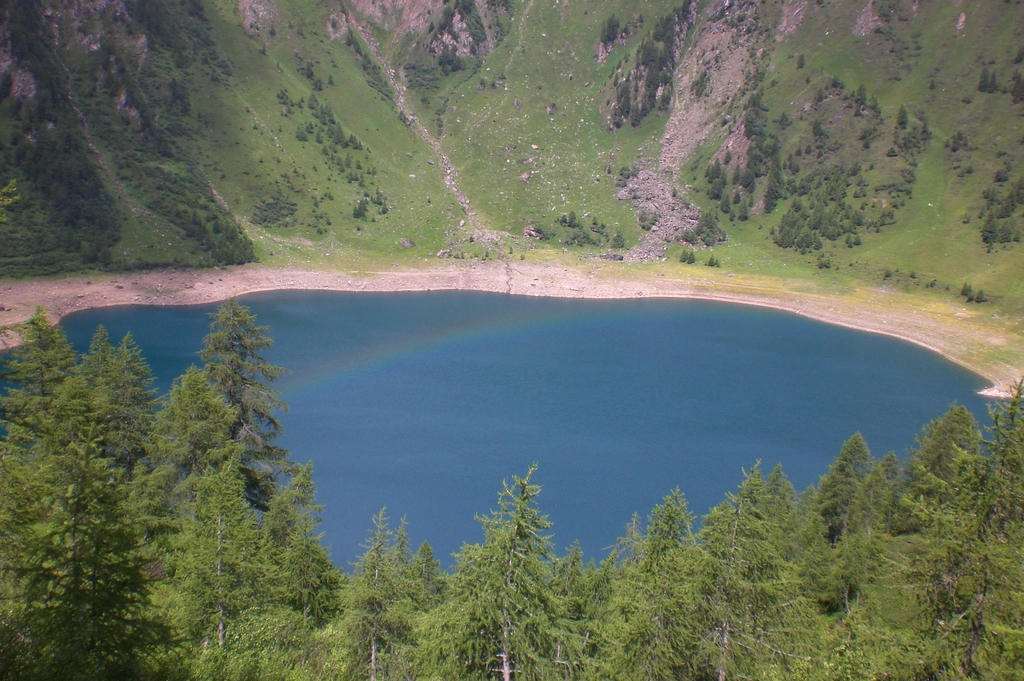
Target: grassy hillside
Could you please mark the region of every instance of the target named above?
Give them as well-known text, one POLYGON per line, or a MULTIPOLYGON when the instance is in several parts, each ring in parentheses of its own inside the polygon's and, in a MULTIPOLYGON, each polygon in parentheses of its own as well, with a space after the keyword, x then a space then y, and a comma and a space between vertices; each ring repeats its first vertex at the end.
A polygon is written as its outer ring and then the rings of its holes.
MULTIPOLYGON (((485 226, 518 236, 530 228, 557 248, 576 248, 578 231, 566 229, 560 217, 574 211, 580 224, 606 223, 606 235, 588 234, 581 251, 597 255, 611 247, 610 232, 622 231, 627 249, 643 240, 656 215, 644 214, 641 203, 616 200, 621 185, 645 158, 671 186, 672 196, 715 215, 729 237, 717 259, 725 266, 755 273, 820 280, 828 285, 866 285, 916 292, 952 303, 974 304, 961 294, 965 282, 995 314, 1016 313, 1022 301, 1020 204, 1021 101, 1024 13, 1018 3, 796 2, 701 3, 694 8, 693 23, 678 31, 672 107, 636 121, 615 121, 617 86, 645 68, 643 45, 677 6, 627 2, 578 5, 517 4, 510 32, 495 50, 429 87, 413 87, 406 99, 431 126, 463 174, 463 186, 485 226), (711 124, 697 130, 671 124, 683 108, 704 107, 711 124), (627 29, 607 46, 600 44, 603 30, 612 15, 627 29), (668 155, 673 144, 688 149, 681 157, 668 155)), ((674 260, 691 245, 675 237, 663 256, 674 260)))
POLYGON ((93 267, 118 269, 176 263, 203 265, 260 259, 268 263, 350 268, 424 264, 441 258, 548 257, 564 250, 581 257, 673 262, 694 250, 692 269, 714 256, 724 270, 821 283, 828 290, 867 286, 915 293, 1017 325, 1024 296, 1021 249, 1021 102, 1024 98, 1024 12, 1019 3, 802 0, 562 3, 395 0, 386 3, 294 0, 139 0, 106 6, 8 3, 0 41, 3 69, 0 180, 17 179, 21 196, 4 231, 0 273, 8 275, 93 267))

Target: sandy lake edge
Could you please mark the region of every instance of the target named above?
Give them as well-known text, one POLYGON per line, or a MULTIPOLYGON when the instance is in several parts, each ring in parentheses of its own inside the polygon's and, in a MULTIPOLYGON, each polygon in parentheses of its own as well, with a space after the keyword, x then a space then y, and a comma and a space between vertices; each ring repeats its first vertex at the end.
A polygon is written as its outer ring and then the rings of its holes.
MULTIPOLYGON (((420 269, 394 268, 382 271, 336 272, 252 265, 202 270, 159 269, 150 271, 25 280, 0 280, 0 328, 26 320, 40 306, 54 322, 72 312, 117 305, 186 305, 212 303, 242 294, 278 290, 307 290, 377 292, 463 290, 537 296, 598 299, 671 298, 698 299, 767 307, 850 328, 892 336, 927 348, 986 378, 992 385, 979 393, 987 397, 1005 397, 1024 372, 1024 365, 986 358, 985 348, 1020 344, 1021 339, 979 323, 976 317, 951 306, 922 307, 908 304, 899 293, 877 289, 860 296, 841 296, 782 289, 777 282, 714 273, 680 278, 652 271, 631 269, 624 265, 545 263, 530 261, 477 261, 420 269)), ((12 345, 10 335, 0 345, 12 345)))

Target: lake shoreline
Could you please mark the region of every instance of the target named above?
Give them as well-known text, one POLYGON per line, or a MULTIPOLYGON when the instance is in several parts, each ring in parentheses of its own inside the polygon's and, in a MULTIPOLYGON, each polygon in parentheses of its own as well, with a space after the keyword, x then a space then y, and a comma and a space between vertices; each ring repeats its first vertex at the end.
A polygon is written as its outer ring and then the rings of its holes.
MULTIPOLYGON (((1005 397, 1024 368, 982 361, 976 356, 978 344, 1005 345, 1012 339, 994 330, 979 326, 974 316, 951 306, 932 305, 932 310, 908 305, 899 293, 882 289, 868 291, 865 298, 780 289, 778 283, 741 275, 712 272, 683 277, 620 263, 547 263, 532 261, 474 261, 447 264, 441 267, 337 272, 251 265, 204 270, 162 269, 149 271, 28 280, 0 281, 0 327, 29 319, 37 307, 43 307, 53 322, 76 311, 120 305, 188 305, 214 303, 243 294, 279 290, 304 290, 370 292, 405 292, 447 290, 462 290, 548 297, 605 299, 672 298, 705 300, 767 307, 858 330, 888 335, 925 347, 986 378, 992 385, 979 393, 987 397, 1005 397)), ((9 346, 15 341, 9 337, 3 340, 9 346)))

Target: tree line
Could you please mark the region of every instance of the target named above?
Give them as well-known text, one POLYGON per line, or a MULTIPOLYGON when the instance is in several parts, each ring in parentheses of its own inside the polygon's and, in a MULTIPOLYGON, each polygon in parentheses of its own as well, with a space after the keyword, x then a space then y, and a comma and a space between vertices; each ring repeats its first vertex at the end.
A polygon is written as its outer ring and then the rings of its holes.
POLYGON ((283 404, 271 386, 283 371, 263 357, 272 340, 248 309, 231 300, 216 311, 198 359, 159 399, 148 367, 130 334, 115 346, 100 327, 86 352, 78 355, 42 312, 13 330, 21 341, 2 362, 5 392, 0 401, 0 678, 5 679, 697 679, 1020 679, 1024 670, 1024 388, 994 407, 984 435, 969 410, 956 405, 924 428, 905 462, 890 453, 875 459, 860 434, 851 436, 818 484, 798 493, 778 465, 767 473, 755 462, 742 483, 699 520, 675 488, 645 517, 633 516, 611 554, 601 561, 585 560, 577 544, 560 555, 554 549, 534 478, 536 466, 501 483, 496 510, 480 517, 484 541, 462 546, 450 571, 443 571, 428 544, 411 547, 404 519, 394 524, 382 509, 351 572, 338 570, 321 544, 311 466, 297 465, 277 443, 283 404))

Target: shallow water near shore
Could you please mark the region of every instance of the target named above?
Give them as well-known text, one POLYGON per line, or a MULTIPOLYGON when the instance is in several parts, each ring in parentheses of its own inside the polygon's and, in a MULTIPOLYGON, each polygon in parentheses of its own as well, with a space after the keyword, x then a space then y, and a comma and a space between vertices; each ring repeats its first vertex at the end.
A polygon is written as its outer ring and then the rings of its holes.
MULTIPOLYGON (((336 562, 345 567, 359 554, 373 515, 385 505, 395 524, 405 515, 412 542, 429 541, 445 567, 462 542, 480 542, 483 533, 474 517, 495 508, 501 481, 539 462, 540 508, 551 517, 553 539, 560 552, 577 538, 587 555, 602 558, 635 512, 643 517, 676 485, 699 516, 721 500, 759 460, 765 473, 779 461, 799 491, 823 475, 845 439, 860 430, 877 457, 892 449, 903 457, 923 425, 956 401, 969 407, 984 426, 987 402, 975 394, 987 381, 927 350, 899 340, 811 321, 796 315, 762 308, 691 300, 570 300, 469 292, 353 293, 286 291, 241 296, 276 341, 267 358, 291 371, 276 384, 291 410, 282 417, 286 432, 281 441, 297 462, 313 461, 319 501, 325 505, 322 528, 336 562)), ((130 330, 153 369, 161 393, 196 357, 215 305, 183 307, 113 307, 72 314, 61 322, 77 349, 85 350, 97 324, 104 324, 114 342, 130 330)))

